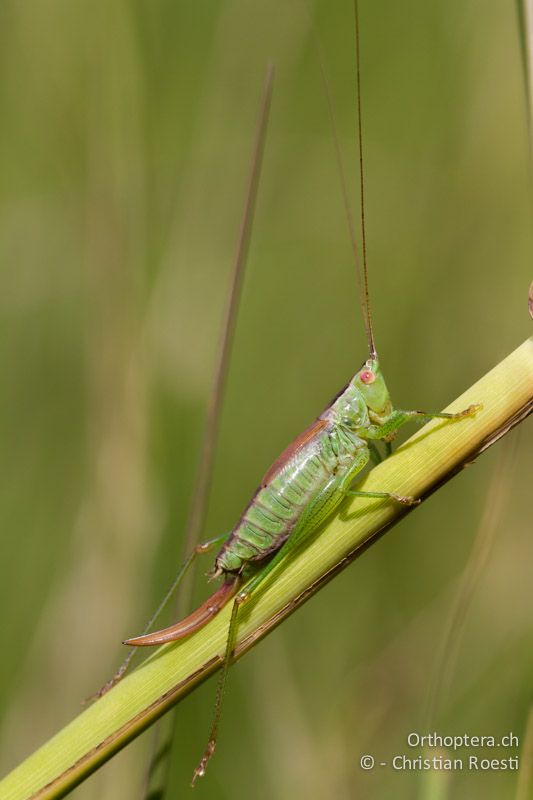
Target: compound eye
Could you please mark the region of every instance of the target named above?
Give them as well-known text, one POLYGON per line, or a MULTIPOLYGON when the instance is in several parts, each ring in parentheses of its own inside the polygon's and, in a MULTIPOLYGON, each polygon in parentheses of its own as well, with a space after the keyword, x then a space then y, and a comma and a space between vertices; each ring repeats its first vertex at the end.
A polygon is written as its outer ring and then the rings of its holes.
POLYGON ((360 372, 360 380, 365 384, 370 384, 374 382, 375 380, 375 373, 370 370, 364 370, 360 372))

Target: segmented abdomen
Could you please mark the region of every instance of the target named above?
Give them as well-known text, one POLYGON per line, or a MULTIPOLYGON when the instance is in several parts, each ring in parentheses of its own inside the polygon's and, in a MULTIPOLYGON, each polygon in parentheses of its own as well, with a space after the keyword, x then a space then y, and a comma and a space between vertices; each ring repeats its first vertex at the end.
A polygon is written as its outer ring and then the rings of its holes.
POLYGON ((285 454, 266 475, 262 485, 249 504, 218 555, 215 564, 216 571, 238 572, 246 562, 259 560, 278 549, 291 532, 303 511, 327 483, 337 466, 338 458, 330 430, 323 420, 319 420, 289 447, 285 454))

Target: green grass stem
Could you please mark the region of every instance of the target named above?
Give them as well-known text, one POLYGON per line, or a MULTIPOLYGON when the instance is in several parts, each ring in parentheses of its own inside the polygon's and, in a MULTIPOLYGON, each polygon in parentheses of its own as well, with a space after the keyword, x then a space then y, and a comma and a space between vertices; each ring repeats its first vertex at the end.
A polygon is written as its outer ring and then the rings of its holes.
MULTIPOLYGON (((203 629, 184 641, 162 647, 106 695, 89 707, 29 757, 0 782, 0 797, 4 800, 26 800, 30 798, 56 798, 64 795, 145 729, 220 666, 226 639, 230 608, 227 607, 203 629)), ((418 431, 388 459, 372 470, 359 486, 367 490, 385 490, 425 498, 525 417, 533 409, 533 341, 531 337, 448 407, 446 411, 457 411, 473 403, 482 403, 482 408, 474 417, 451 423, 434 421, 418 431)), ((359 554, 370 543, 411 511, 389 502, 353 498, 317 534, 282 565, 245 609, 238 633, 236 655, 241 656, 359 554)), ((204 742, 198 741, 199 755, 204 742)))

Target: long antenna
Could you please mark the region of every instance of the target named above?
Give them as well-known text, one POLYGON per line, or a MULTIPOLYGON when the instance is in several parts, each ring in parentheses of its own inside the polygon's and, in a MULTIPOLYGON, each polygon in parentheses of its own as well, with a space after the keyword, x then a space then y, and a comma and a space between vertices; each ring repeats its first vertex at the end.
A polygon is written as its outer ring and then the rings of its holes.
MULTIPOLYGON (((303 4, 314 39, 317 51, 320 70, 326 96, 334 143, 336 161, 341 184, 343 204, 347 221, 356 270, 359 293, 359 298, 370 356, 375 358, 376 352, 371 319, 366 261, 366 244, 364 226, 364 210, 362 214, 362 248, 364 269, 362 268, 348 186, 347 173, 344 162, 336 118, 330 80, 328 76, 325 57, 322 42, 309 8, 308 3, 304 0, 303 4)), ((362 156, 361 133, 359 55, 358 50, 358 35, 356 39, 357 49, 357 72, 359 151, 360 173, 362 183, 362 156)), ((361 185, 361 207, 364 208, 364 190, 361 185)), ((357 16, 356 25, 358 26, 357 16)))
POLYGON ((374 358, 377 354, 374 340, 369 295, 366 244, 365 211, 364 176, 363 157, 363 146, 361 98, 360 53, 358 0, 354 0, 355 44, 356 66, 356 98, 360 179, 361 222, 363 267, 362 292, 361 303, 365 311, 365 324, 370 354, 374 358))

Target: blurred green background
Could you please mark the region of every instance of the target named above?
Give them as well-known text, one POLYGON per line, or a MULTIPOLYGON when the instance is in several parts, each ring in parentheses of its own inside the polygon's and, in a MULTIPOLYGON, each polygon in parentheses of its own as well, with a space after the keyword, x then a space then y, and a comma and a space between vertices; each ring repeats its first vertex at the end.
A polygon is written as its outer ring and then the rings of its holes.
MULTIPOLYGON (((305 8, 300 2, 233 0, 215 2, 39 0, 4 0, 0 10, 0 257, 1 471, 0 490, 1 770, 3 774, 79 712, 81 700, 107 680, 123 657, 120 640, 139 631, 178 567, 242 206, 260 91, 267 59, 276 61, 276 86, 250 255, 227 389, 206 537, 231 528, 268 465, 344 384, 365 358, 365 342, 324 90, 305 8)), ((494 528, 494 541, 475 583, 453 662, 444 669, 446 689, 432 695, 444 633, 501 458, 501 443, 391 532, 232 670, 218 753, 194 798, 427 798, 513 798, 517 773, 461 773, 429 775, 360 770, 359 757, 366 752, 383 761, 406 751, 409 731, 523 736, 531 697, 531 560, 531 425, 514 433, 516 452, 494 528)), ((369 266, 377 342, 392 397, 398 407, 440 409, 520 343, 532 331, 525 304, 533 257, 531 182, 516 5, 495 0, 361 2, 362 57, 369 266)), ((354 107, 352 4, 322 0, 310 6, 324 46, 355 206, 358 194, 354 107)), ((189 777, 205 744, 215 695, 212 680, 179 705, 166 798, 187 796, 189 777)), ((140 797, 152 739, 149 731, 73 793, 84 800, 140 797)), ((205 597, 204 563, 198 571, 194 597, 205 597)))

